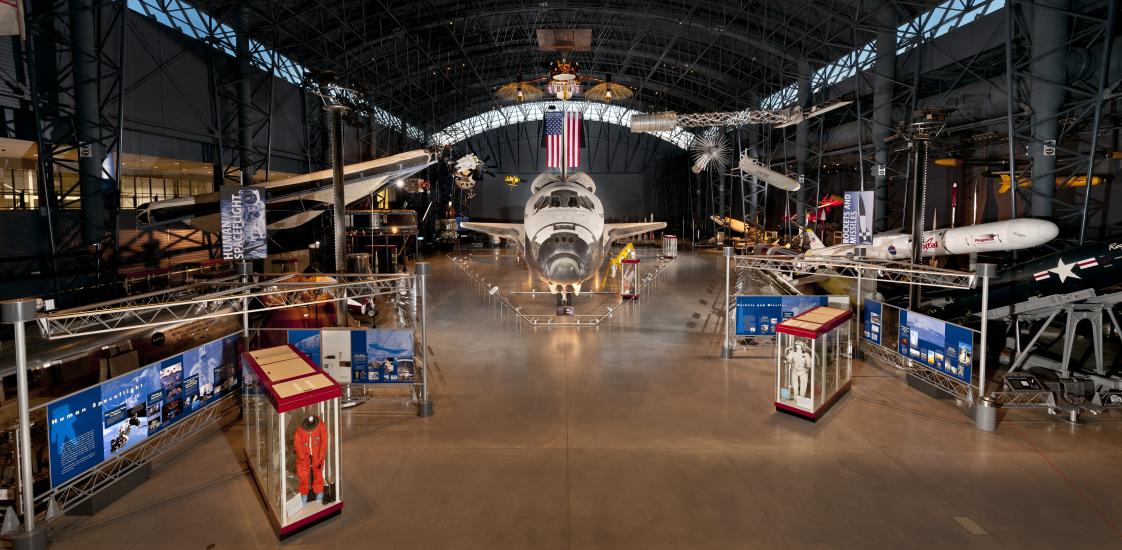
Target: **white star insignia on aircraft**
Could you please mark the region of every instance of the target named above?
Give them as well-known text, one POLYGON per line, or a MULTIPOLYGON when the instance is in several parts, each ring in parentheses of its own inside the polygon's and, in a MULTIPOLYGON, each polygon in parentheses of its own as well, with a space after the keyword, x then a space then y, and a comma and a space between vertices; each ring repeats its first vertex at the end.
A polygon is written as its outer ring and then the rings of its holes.
POLYGON ((1058 259, 1056 267, 1048 270, 1048 271, 1056 274, 1060 278, 1060 282, 1064 283, 1068 277, 1079 279, 1081 278, 1072 271, 1076 264, 1077 263, 1067 264, 1063 263, 1063 259, 1058 259))

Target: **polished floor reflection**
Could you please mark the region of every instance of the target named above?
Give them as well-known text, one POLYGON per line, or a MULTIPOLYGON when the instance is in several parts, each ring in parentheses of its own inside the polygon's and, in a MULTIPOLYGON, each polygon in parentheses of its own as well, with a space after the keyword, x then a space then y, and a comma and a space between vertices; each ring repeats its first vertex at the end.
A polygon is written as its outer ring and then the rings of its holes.
MULTIPOLYGON (((160 464, 149 481, 92 518, 64 518, 52 532, 55 548, 86 549, 335 547, 350 548, 970 548, 1102 548, 1122 546, 1122 418, 1115 412, 1074 426, 1033 411, 1005 417, 994 434, 978 431, 957 407, 908 389, 896 372, 873 365, 855 364, 854 388, 817 425, 773 411, 774 365, 768 346, 728 361, 719 359, 723 262, 716 253, 685 253, 635 305, 601 328, 532 328, 514 323, 445 258, 435 259, 429 329, 437 414, 427 419, 360 406, 345 413, 343 515, 278 544, 242 459, 240 425, 206 437, 160 464)), ((512 262, 492 274, 504 288, 528 284, 525 269, 512 262)))

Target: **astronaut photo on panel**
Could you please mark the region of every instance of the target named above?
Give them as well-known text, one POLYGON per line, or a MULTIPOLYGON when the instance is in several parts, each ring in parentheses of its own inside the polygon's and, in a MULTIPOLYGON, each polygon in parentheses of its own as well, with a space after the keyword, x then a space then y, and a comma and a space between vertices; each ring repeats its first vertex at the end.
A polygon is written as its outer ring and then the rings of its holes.
POLYGON ((788 376, 791 392, 795 395, 801 397, 808 397, 808 386, 813 359, 809 349, 803 340, 796 339, 786 351, 784 357, 785 366, 788 371, 788 376))

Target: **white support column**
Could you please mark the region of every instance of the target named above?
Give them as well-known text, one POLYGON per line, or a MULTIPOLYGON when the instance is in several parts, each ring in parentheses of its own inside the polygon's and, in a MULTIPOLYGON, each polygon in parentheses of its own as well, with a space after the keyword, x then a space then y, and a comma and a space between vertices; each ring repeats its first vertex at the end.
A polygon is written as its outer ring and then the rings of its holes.
POLYGON ((735 305, 733 302, 731 292, 731 269, 732 265, 733 247, 724 246, 725 268, 725 311, 724 338, 722 350, 722 358, 732 358, 733 354, 730 332, 731 324, 731 319, 735 310, 735 305))
POLYGON ((19 424, 18 443, 20 491, 23 517, 23 530, 11 535, 13 548, 46 548, 47 539, 45 527, 36 526, 36 517, 34 505, 34 490, 32 473, 29 395, 25 323, 34 320, 36 315, 36 300, 17 301, 0 302, 0 322, 13 325, 14 333, 14 344, 16 363, 19 424))
POLYGON ((420 401, 418 405, 418 416, 427 417, 433 414, 433 405, 429 391, 429 364, 427 358, 427 306, 426 281, 429 271, 429 263, 419 261, 416 265, 416 271, 419 303, 417 307, 421 331, 421 363, 422 373, 421 380, 422 384, 420 401))

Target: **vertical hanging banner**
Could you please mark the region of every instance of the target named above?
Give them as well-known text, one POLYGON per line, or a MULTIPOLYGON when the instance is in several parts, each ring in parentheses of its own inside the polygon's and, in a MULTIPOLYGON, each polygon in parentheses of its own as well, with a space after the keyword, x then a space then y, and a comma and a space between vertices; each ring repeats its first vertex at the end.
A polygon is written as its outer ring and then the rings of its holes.
POLYGON ((251 187, 223 186, 220 192, 221 234, 222 253, 225 260, 250 260, 265 259, 267 255, 267 242, 265 204, 261 196, 261 190, 251 187))
POLYGON ((867 245, 872 244, 874 209, 874 191, 845 191, 844 196, 842 231, 844 244, 867 245))

